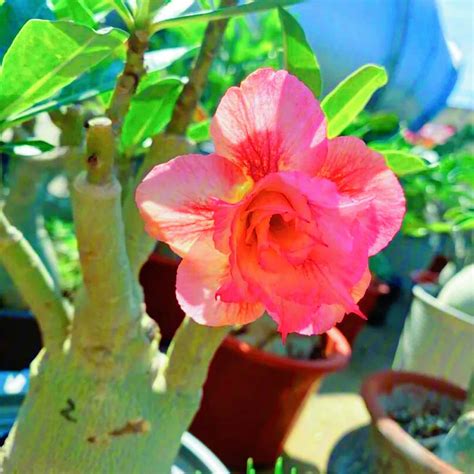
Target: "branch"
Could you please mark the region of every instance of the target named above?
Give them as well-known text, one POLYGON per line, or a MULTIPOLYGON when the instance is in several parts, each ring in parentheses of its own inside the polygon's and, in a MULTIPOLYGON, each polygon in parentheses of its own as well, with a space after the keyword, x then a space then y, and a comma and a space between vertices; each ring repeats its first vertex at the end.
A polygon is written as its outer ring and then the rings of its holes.
POLYGON ((169 362, 164 374, 166 381, 166 386, 172 390, 183 392, 192 392, 201 389, 206 379, 210 363, 217 349, 232 328, 228 327, 208 327, 196 323, 187 316, 185 320, 178 330, 171 346, 168 352, 169 356, 169 362))
POLYGON ((76 312, 73 329, 73 337, 78 336, 82 348, 99 347, 109 354, 121 351, 128 341, 139 333, 139 322, 142 314, 141 299, 134 284, 126 251, 121 205, 121 187, 113 173, 113 140, 112 123, 108 118, 89 120, 87 131, 87 171, 78 175, 72 189, 74 219, 79 250, 84 286, 77 299, 76 312))
POLYGON ((127 43, 127 56, 124 70, 118 79, 114 90, 109 108, 106 115, 111 119, 116 135, 119 136, 124 118, 130 106, 131 100, 138 86, 140 80, 146 71, 144 65, 144 54, 148 46, 148 32, 144 31, 134 31, 131 35, 127 43))
POLYGON ((53 280, 38 256, 20 232, 9 223, 2 210, 0 210, 0 260, 19 290, 22 296, 31 309, 38 321, 42 333, 44 345, 51 353, 60 351, 63 343, 67 335, 70 316, 70 308, 55 287, 53 280))
POLYGON ((64 168, 69 184, 72 180, 81 170, 82 166, 83 147, 84 131, 84 119, 82 110, 80 106, 70 106, 63 114, 60 110, 50 111, 50 116, 54 123, 60 130, 60 145, 67 148, 66 158, 64 161, 64 168))
MULTIPOLYGON (((203 42, 198 57, 189 77, 189 81, 184 87, 182 92, 178 99, 170 122, 167 128, 167 133, 179 135, 184 135, 192 120, 192 116, 201 97, 208 79, 209 72, 214 58, 221 43, 229 18, 208 23, 203 42)), ((237 0, 222 0, 221 7, 230 7, 237 4, 237 0)))

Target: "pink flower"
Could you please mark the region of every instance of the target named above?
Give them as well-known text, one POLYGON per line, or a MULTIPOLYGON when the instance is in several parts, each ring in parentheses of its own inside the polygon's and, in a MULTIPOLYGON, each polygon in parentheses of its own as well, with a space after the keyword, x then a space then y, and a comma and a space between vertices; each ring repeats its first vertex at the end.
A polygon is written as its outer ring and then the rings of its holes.
POLYGON ((456 132, 455 126, 433 123, 427 123, 417 132, 413 132, 409 130, 405 130, 403 134, 406 141, 414 145, 420 145, 429 149, 439 145, 445 144, 456 132))
POLYGON ((211 127, 215 148, 215 154, 180 156, 153 169, 137 188, 136 200, 149 234, 166 243, 183 258, 177 274, 177 298, 183 310, 197 322, 213 326, 250 323, 267 311, 277 323, 284 338, 287 333, 316 334, 329 330, 350 311, 362 315, 357 304, 369 284, 368 258, 386 246, 400 227, 405 207, 403 192, 394 174, 388 169, 382 156, 366 147, 362 141, 353 137, 326 138, 326 121, 319 104, 306 86, 288 72, 261 69, 250 75, 239 87, 230 87, 219 105, 211 127))

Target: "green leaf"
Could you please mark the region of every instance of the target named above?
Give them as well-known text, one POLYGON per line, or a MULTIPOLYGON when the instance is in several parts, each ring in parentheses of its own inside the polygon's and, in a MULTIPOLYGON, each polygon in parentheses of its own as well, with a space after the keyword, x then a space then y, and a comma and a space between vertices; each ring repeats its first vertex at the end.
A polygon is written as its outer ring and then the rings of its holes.
POLYGON ((213 6, 211 0, 198 0, 199 4, 200 5, 202 9, 213 9, 213 6))
POLYGON ((84 25, 92 28, 96 27, 96 22, 92 11, 88 7, 83 0, 77 0, 73 1, 67 0, 51 0, 56 17, 59 20, 71 20, 76 23, 84 25))
POLYGON ((31 156, 36 155, 52 150, 54 146, 44 141, 40 140, 31 139, 31 140, 18 141, 12 142, 4 142, 0 141, 0 152, 12 155, 16 155, 31 156))
POLYGON ((109 0, 83 0, 84 5, 91 11, 95 14, 100 14, 102 15, 108 13, 111 9, 112 11, 112 6, 110 5, 109 0))
POLYGON ((256 0, 252 2, 232 7, 220 8, 209 11, 204 11, 182 15, 174 18, 164 19, 154 23, 151 27, 151 32, 153 33, 163 29, 186 25, 192 23, 206 22, 229 18, 267 10, 280 6, 295 4, 303 0, 256 0))
POLYGON ((58 21, 31 20, 22 29, 5 55, 0 76, 0 120, 23 111, 37 103, 50 97, 95 65, 109 56, 126 40, 126 34, 119 30, 109 28, 100 32, 96 32, 87 27, 68 22, 58 21))
POLYGON ((283 33, 284 55, 285 67, 289 72, 297 77, 311 89, 316 98, 320 96, 322 88, 322 82, 319 64, 315 55, 312 49, 308 43, 304 31, 295 18, 281 7, 279 7, 279 16, 282 27, 283 33))
POLYGON ((143 78, 133 99, 129 111, 126 116, 122 132, 122 146, 128 156, 132 154, 136 147, 140 146, 144 140, 162 131, 170 119, 174 106, 182 87, 182 81, 177 78, 173 78, 159 79, 159 73, 151 73, 143 78))
POLYGON ((167 48, 145 53, 145 65, 148 71, 164 70, 179 60, 194 56, 200 48, 197 45, 192 47, 181 47, 167 48))
POLYGON ((419 172, 428 169, 428 164, 419 156, 406 152, 395 150, 377 150, 385 157, 387 164, 392 171, 399 176, 403 176, 419 172))
POLYGON ((321 106, 328 120, 328 137, 333 138, 339 135, 355 118, 365 107, 375 91, 387 83, 388 77, 383 67, 369 64, 362 67, 353 73, 344 80, 322 100, 321 106))
POLYGON ((474 216, 470 216, 466 218, 459 222, 455 223, 454 228, 454 230, 459 231, 463 231, 474 230, 474 216))
MULTIPOLYGON (((123 61, 114 60, 109 57, 81 76, 73 82, 64 88, 56 95, 52 98, 42 102, 16 115, 9 117, 8 121, 0 123, 0 131, 4 129, 18 124, 40 113, 52 110, 75 103, 86 101, 105 93, 107 97, 102 96, 103 98, 110 99, 112 90, 115 86, 116 80, 123 68, 123 61)), ((145 63, 147 70, 151 72, 165 69, 180 60, 193 55, 198 51, 198 47, 178 47, 176 48, 168 48, 145 53, 145 63)), ((103 107, 107 108, 108 101, 103 107)))
POLYGON ((210 125, 211 121, 208 119, 191 125, 188 127, 187 134, 188 138, 196 143, 201 143, 210 140, 210 125))
POLYGON ((438 221, 440 222, 435 222, 427 224, 427 229, 432 232, 439 233, 449 233, 453 231, 453 224, 448 222, 444 222, 438 221))
POLYGON ((194 3, 194 0, 170 0, 168 3, 160 8, 153 6, 153 1, 150 7, 150 11, 153 12, 157 10, 157 12, 152 21, 152 23, 156 23, 172 18, 178 17, 188 10, 194 3))
POLYGON ((126 4, 123 0, 107 0, 107 2, 119 15, 125 23, 128 29, 131 30, 134 28, 134 19, 132 14, 126 4))
POLYGON ((4 4, 0 6, 0 62, 9 47, 20 30, 28 20, 35 19, 41 19, 54 20, 55 16, 45 0, 7 0, 4 4))

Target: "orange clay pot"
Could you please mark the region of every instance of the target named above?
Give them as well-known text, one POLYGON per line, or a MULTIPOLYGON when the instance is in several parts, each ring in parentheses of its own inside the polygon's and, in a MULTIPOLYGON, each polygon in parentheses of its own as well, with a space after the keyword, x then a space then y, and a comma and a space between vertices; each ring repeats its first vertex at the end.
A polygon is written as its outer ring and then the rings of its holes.
POLYGON ((387 414, 380 400, 381 396, 389 394, 399 385, 408 384, 414 384, 459 400, 465 400, 466 392, 462 389, 443 380, 411 372, 400 372, 387 370, 370 376, 363 382, 361 393, 372 420, 372 430, 375 447, 384 474, 441 474, 462 474, 458 470, 443 461, 434 454, 425 448, 411 436, 394 420, 387 414))
POLYGON ((347 340, 335 327, 324 336, 324 351, 326 358, 311 360, 298 360, 275 355, 258 349, 229 335, 217 352, 210 367, 208 378, 205 385, 201 407, 189 430, 208 446, 227 466, 236 470, 244 470, 248 458, 252 457, 256 466, 273 466, 278 457, 282 452, 285 441, 306 399, 320 384, 326 374, 343 369, 349 361, 351 350, 347 340))

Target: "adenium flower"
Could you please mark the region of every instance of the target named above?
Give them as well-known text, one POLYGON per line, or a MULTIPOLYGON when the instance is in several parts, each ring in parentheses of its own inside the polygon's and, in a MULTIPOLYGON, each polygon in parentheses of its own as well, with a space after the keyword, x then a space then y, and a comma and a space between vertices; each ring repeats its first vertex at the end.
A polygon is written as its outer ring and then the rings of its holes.
POLYGON ((148 232, 153 237, 167 243, 182 259, 178 269, 176 289, 177 299, 184 312, 199 323, 214 326, 250 323, 267 311, 276 322, 283 337, 292 332, 309 335, 326 332, 350 312, 363 316, 357 304, 370 283, 368 258, 386 246, 400 227, 405 207, 402 189, 381 155, 369 149, 361 140, 349 136, 327 140, 325 116, 310 90, 295 77, 283 70, 277 71, 265 68, 252 73, 239 87, 231 87, 222 99, 210 126, 216 152, 209 155, 184 155, 155 167, 137 188, 136 200, 148 232))
POLYGON ((454 126, 434 123, 426 123, 418 132, 414 132, 407 129, 403 133, 405 140, 409 143, 415 145, 420 145, 426 148, 430 149, 436 146, 445 144, 456 132, 456 128, 454 126))

